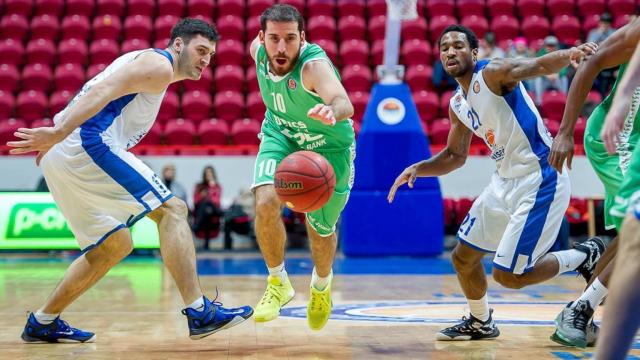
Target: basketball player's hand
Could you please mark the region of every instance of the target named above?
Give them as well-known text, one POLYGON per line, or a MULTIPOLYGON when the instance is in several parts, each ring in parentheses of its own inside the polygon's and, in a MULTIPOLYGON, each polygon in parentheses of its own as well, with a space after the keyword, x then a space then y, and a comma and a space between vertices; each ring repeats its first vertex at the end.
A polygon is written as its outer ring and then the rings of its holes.
POLYGON ((10 154, 22 154, 32 152, 38 152, 36 160, 36 164, 39 165, 41 159, 52 146, 64 139, 59 130, 54 127, 41 127, 39 128, 19 128, 14 134, 14 136, 23 140, 7 142, 7 145, 15 149, 10 149, 10 154))
POLYGON ((394 199, 397 189, 401 186, 406 183, 408 184, 409 188, 413 188, 414 183, 417 177, 417 165, 411 165, 404 170, 396 179, 390 190, 387 199, 390 204, 394 199))
POLYGON ((576 47, 569 48, 570 54, 570 61, 573 66, 576 67, 583 61, 586 60, 598 50, 598 44, 591 42, 587 42, 589 43, 582 44, 576 47))
POLYGON ((319 121, 327 125, 334 126, 336 123, 336 119, 334 115, 333 109, 329 106, 324 104, 318 104, 312 108, 308 111, 307 116, 311 118, 319 121))
POLYGON ((549 153, 548 160, 549 164, 561 174, 565 160, 567 161, 567 166, 570 170, 572 167, 572 160, 574 153, 574 138, 572 134, 564 134, 563 132, 559 132, 555 138, 554 138, 550 154, 549 153))
POLYGON ((601 137, 609 154, 615 154, 617 146, 620 142, 619 136, 622 130, 627 111, 628 111, 628 102, 625 107, 625 101, 617 101, 620 99, 616 99, 616 101, 606 116, 605 123, 601 132, 601 137))

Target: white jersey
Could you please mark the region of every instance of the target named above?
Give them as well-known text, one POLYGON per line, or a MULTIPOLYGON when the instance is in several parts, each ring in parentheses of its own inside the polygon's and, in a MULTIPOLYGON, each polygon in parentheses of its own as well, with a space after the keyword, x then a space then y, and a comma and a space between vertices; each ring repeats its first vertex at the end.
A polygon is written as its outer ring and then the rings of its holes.
POLYGON ((533 102, 520 81, 513 91, 503 96, 494 94, 488 87, 483 78, 483 68, 488 64, 490 60, 481 60, 476 63, 469 90, 466 96, 461 88, 457 89, 450 101, 450 106, 462 123, 483 139, 492 152, 491 158, 495 160, 499 176, 505 178, 514 178, 526 175, 547 166, 547 157, 551 146, 552 140, 533 102))
MULTIPOLYGON (((137 144, 151 128, 159 111, 166 90, 158 94, 141 93, 126 95, 109 103, 104 109, 88 120, 63 141, 70 144, 82 142, 84 138, 98 136, 110 147, 129 149, 137 144)), ((83 96, 94 86, 110 76, 118 70, 127 65, 143 52, 150 51, 156 51, 172 62, 172 57, 167 51, 156 49, 146 49, 126 53, 115 60, 103 71, 88 81, 64 109, 54 117, 54 124, 64 120, 64 114, 83 96)))

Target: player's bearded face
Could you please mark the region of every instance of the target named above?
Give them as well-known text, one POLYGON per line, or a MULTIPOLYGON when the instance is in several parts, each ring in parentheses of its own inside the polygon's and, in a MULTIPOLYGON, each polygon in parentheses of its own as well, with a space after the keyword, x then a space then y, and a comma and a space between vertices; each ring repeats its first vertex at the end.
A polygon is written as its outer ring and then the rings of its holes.
POLYGON ((282 76, 290 72, 294 66, 300 54, 300 50, 304 39, 304 32, 298 31, 298 22, 274 22, 268 21, 267 28, 263 35, 264 46, 267 53, 270 69, 275 75, 282 76))
POLYGON ((452 31, 444 35, 440 41, 440 59, 443 67, 446 73, 454 78, 463 76, 469 71, 473 69, 475 56, 475 50, 472 50, 464 33, 452 31))

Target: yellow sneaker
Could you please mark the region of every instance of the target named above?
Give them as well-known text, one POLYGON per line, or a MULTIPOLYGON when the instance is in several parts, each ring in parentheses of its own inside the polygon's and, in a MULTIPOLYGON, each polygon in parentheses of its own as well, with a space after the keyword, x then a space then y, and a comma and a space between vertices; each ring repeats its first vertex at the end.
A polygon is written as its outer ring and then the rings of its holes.
POLYGON ((288 278, 288 276, 283 283, 278 276, 268 276, 268 284, 263 296, 255 308, 254 315, 254 320, 257 322, 265 322, 270 321, 278 317, 280 313, 280 309, 290 301, 294 297, 295 292, 288 278))
POLYGON ((310 289, 310 298, 307 307, 307 317, 309 328, 313 330, 319 330, 323 328, 327 322, 330 316, 332 308, 331 291, 331 282, 330 282, 322 292, 311 286, 310 289))

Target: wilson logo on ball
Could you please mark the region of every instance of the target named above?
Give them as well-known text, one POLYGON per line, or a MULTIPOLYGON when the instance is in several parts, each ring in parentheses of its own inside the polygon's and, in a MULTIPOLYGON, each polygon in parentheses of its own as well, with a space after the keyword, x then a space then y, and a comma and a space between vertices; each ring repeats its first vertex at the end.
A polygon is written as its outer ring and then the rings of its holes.
POLYGON ((279 189, 288 190, 302 190, 304 189, 304 185, 302 182, 298 181, 287 181, 280 179, 275 179, 275 187, 279 189))

